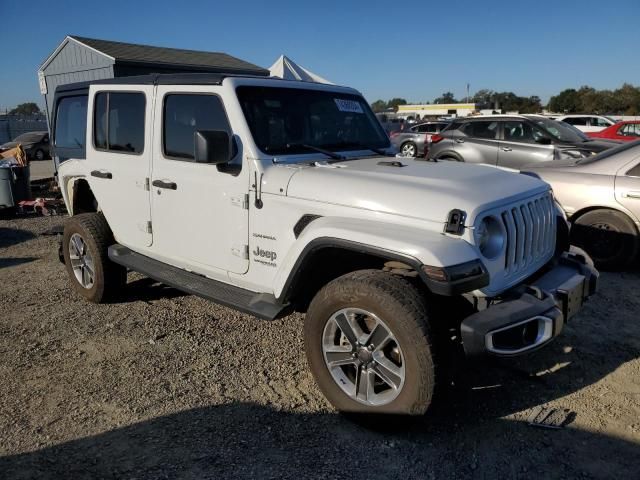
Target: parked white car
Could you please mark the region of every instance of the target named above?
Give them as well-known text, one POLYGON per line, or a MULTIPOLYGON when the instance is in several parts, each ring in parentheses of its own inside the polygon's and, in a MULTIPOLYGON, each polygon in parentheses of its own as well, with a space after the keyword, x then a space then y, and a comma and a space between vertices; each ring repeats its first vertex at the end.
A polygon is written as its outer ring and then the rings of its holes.
POLYGON ((370 413, 423 414, 430 404, 435 385, 456 353, 511 357, 546 346, 595 290, 597 273, 585 253, 568 251, 568 226, 546 182, 484 166, 447 162, 430 162, 392 156, 389 140, 361 93, 349 88, 260 77, 227 76, 219 73, 131 77, 58 87, 53 129, 60 187, 71 215, 64 228, 62 250, 72 288, 89 301, 101 302, 114 297, 125 284, 127 269, 138 271, 168 285, 269 320, 295 310, 306 312, 304 335, 308 363, 322 391, 338 410, 370 413))
POLYGON ((615 121, 605 116, 595 115, 585 115, 574 114, 570 115, 566 115, 555 117, 555 120, 562 121, 571 125, 584 132, 598 132, 610 126, 615 124, 615 121))

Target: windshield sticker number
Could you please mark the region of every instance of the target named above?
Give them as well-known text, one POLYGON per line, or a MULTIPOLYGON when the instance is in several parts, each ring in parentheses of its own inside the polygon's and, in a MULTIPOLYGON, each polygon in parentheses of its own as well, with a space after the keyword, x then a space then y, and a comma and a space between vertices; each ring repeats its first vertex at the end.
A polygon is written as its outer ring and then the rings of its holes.
POLYGON ((338 110, 342 112, 357 113, 361 114, 364 113, 361 105, 358 101, 342 99, 335 98, 334 100, 337 106, 338 110))

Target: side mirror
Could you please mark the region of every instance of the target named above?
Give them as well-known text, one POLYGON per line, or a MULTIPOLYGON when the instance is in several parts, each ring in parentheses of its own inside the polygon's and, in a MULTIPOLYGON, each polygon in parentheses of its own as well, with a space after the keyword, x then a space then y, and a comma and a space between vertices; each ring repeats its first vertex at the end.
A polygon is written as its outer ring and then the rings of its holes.
POLYGON ((542 145, 550 145, 551 143, 551 139, 547 137, 540 137, 535 141, 538 143, 542 145))
POLYGON ((231 137, 227 131, 219 130, 200 130, 195 132, 194 137, 195 163, 206 163, 219 165, 228 163, 231 159, 231 154, 232 150, 231 143, 231 137))

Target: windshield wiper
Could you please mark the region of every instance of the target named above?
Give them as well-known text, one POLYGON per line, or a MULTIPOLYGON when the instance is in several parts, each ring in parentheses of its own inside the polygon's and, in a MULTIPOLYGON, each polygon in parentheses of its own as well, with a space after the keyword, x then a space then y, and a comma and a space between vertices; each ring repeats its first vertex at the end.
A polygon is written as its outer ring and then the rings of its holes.
POLYGON ((309 150, 315 151, 323 154, 335 160, 343 160, 346 158, 336 153, 322 148, 311 145, 305 144, 286 144, 286 148, 288 149, 303 148, 309 150))
POLYGON ((379 155, 384 156, 395 157, 395 155, 387 152, 383 149, 378 148, 369 146, 355 142, 342 142, 336 145, 338 148, 343 147, 354 147, 369 150, 379 155))

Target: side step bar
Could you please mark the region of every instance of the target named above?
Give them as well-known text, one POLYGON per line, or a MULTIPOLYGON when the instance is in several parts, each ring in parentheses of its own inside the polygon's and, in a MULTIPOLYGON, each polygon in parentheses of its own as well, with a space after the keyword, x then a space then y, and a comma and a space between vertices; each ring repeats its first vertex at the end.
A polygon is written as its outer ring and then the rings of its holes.
POLYGON ((190 293, 266 320, 273 320, 283 315, 288 306, 278 303, 273 295, 265 293, 257 293, 198 275, 161 262, 135 252, 119 244, 109 246, 108 256, 114 262, 130 269, 141 273, 157 281, 185 292, 190 293))

